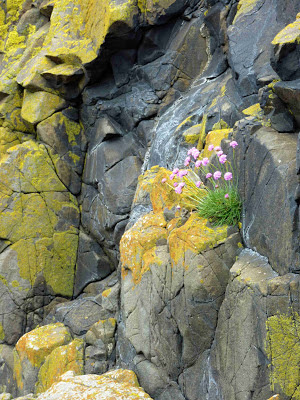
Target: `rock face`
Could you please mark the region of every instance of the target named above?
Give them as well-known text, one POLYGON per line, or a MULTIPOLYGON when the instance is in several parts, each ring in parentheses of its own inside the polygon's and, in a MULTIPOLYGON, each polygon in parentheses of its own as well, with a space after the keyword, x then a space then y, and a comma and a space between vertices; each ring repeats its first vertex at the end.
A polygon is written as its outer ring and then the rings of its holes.
MULTIPOLYGON (((299 256, 300 152, 298 129, 300 125, 300 5, 298 0, 60 0, 2 0, 0 4, 0 394, 3 399, 21 396, 25 399, 104 398, 152 398, 156 400, 264 400, 271 398, 300 399, 298 345, 300 260, 299 256), (243 202, 242 222, 237 226, 212 226, 210 221, 199 217, 185 194, 179 195, 164 181, 175 167, 182 168, 187 150, 194 146, 201 152, 201 160, 210 156, 209 145, 222 146, 238 175, 238 189, 243 202), (234 160, 229 143, 232 139, 238 142, 234 160)), ((199 180, 196 170, 192 179, 199 180)))

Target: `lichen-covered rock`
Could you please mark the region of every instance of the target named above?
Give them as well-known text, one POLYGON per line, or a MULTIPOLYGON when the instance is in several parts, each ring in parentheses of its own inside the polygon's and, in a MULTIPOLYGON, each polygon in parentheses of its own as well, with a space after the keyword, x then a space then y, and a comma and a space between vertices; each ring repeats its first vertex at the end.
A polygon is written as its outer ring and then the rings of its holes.
POLYGON ((143 386, 155 398, 172 395, 183 396, 177 383, 181 368, 188 368, 195 364, 204 351, 210 348, 212 342, 217 319, 217 315, 226 287, 230 267, 233 263, 238 249, 239 235, 237 230, 226 227, 211 228, 206 220, 201 219, 194 212, 189 216, 181 215, 180 210, 172 216, 165 210, 174 208, 178 200, 161 181, 162 177, 167 176, 167 170, 155 168, 145 175, 145 182, 140 182, 138 190, 149 192, 154 212, 144 215, 123 235, 120 246, 122 269, 122 280, 121 295, 123 324, 120 328, 121 344, 118 349, 121 362, 132 363, 143 386))
POLYGON ((84 353, 84 344, 82 339, 76 339, 66 345, 57 347, 46 357, 45 361, 41 367, 39 371, 38 377, 38 381, 36 385, 36 392, 39 393, 44 392, 51 387, 54 383, 58 381, 61 375, 68 371, 72 371, 77 375, 83 374, 84 365, 84 361, 83 357, 84 353))
POLYGON ((62 323, 57 323, 55 324, 43 326, 32 331, 22 336, 17 343, 14 353, 14 375, 19 391, 23 394, 29 393, 34 391, 35 385, 38 379, 38 373, 40 368, 47 358, 52 352, 55 349, 70 342, 71 340, 71 336, 69 331, 62 323))
POLYGON ((300 29, 300 19, 298 18, 292 23, 288 25, 275 36, 271 44, 274 46, 274 54, 272 60, 272 66, 282 80, 292 80, 300 78, 299 67, 300 58, 299 53, 300 29))
POLYGON ((112 371, 100 376, 94 375, 89 375, 75 376, 74 372, 70 371, 62 375, 59 381, 51 386, 48 390, 37 397, 38 400, 68 400, 74 400, 78 398, 85 400, 91 399, 100 400, 104 399, 109 400, 134 399, 151 399, 149 395, 145 393, 143 389, 139 385, 136 376, 133 371, 119 369, 119 370, 112 371))

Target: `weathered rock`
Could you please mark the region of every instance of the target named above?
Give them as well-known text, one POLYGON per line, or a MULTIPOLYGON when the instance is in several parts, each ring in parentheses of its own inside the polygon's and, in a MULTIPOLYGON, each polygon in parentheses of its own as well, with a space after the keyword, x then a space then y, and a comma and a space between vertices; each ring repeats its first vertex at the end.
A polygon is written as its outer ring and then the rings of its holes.
POLYGON ((271 44, 274 46, 274 53, 272 59, 272 66, 282 80, 292 80, 300 78, 299 68, 300 56, 299 36, 300 20, 296 19, 297 20, 287 26, 276 35, 271 44))
MULTIPOLYGON (((211 379, 217 383, 220 392, 217 398, 229 398, 244 399, 248 396, 259 399, 265 399, 271 396, 272 391, 269 385, 269 362, 266 352, 266 343, 267 338, 266 321, 279 313, 286 313, 298 311, 299 307, 298 291, 299 287, 299 275, 293 274, 278 276, 265 259, 256 253, 249 250, 244 250, 230 271, 231 279, 226 290, 225 299, 220 309, 215 337, 208 363, 211 364, 213 373, 211 379)), ((209 387, 209 382, 206 377, 203 387, 209 387)), ((208 391, 208 395, 213 393, 208 391)))
POLYGON ((138 382, 134 372, 125 370, 115 370, 100 376, 94 375, 75 376, 71 371, 66 373, 61 377, 59 382, 54 385, 44 393, 37 397, 38 400, 45 400, 66 399, 75 400, 79 395, 81 399, 95 398, 96 399, 105 399, 109 400, 126 398, 127 399, 151 399, 138 384, 138 382))
POLYGON ((45 392, 48 389, 55 383, 56 383, 63 374, 68 371, 72 371, 77 375, 83 374, 83 364, 84 346, 83 341, 79 339, 76 339, 66 345, 57 347, 46 357, 45 361, 41 367, 39 371, 38 377, 38 381, 36 385, 36 392, 39 393, 45 392))
POLYGON ((300 125, 300 110, 299 106, 300 90, 300 80, 285 82, 278 82, 274 84, 274 91, 284 103, 288 106, 295 118, 299 127, 300 125))
POLYGON ((62 322, 65 326, 69 328, 72 334, 77 336, 81 336, 87 332, 93 324, 100 320, 98 318, 105 319, 111 317, 112 315, 101 307, 101 293, 95 298, 91 297, 87 297, 60 304, 53 308, 46 318, 45 321, 46 324, 56 322, 62 322))
POLYGON ((41 91, 39 92, 30 92, 26 90, 24 96, 22 108, 21 113, 22 118, 26 121, 34 125, 49 117, 57 111, 65 107, 66 107, 66 102, 61 98, 53 94, 41 91))
POLYGON ((239 167, 239 183, 244 206, 243 235, 246 245, 268 258, 273 268, 280 274, 299 269, 299 257, 296 231, 295 226, 297 219, 297 204, 295 200, 295 194, 297 185, 296 166, 296 155, 297 139, 296 135, 278 133, 270 128, 265 127, 259 128, 250 122, 248 126, 244 124, 238 125, 235 138, 239 144, 237 151, 237 160, 239 167))
MULTIPOLYGON (((164 170, 152 170, 152 181, 146 177, 143 190, 149 190, 154 212, 143 216, 123 235, 120 246, 122 269, 122 286, 121 297, 124 328, 122 340, 128 340, 135 350, 133 352, 119 347, 119 356, 121 361, 132 362, 142 384, 149 393, 157 398, 168 398, 174 390, 178 392, 177 398, 183 398, 176 383, 181 369, 192 366, 205 349, 209 349, 212 342, 217 319, 217 315, 226 287, 228 276, 228 270, 234 261, 240 234, 235 231, 227 237, 227 227, 210 228, 205 221, 193 214, 187 220, 177 215, 169 223, 164 219, 162 211, 166 206, 171 209, 178 201, 173 190, 168 190, 161 181, 164 170)), ((139 190, 143 189, 141 184, 139 190)))
POLYGON ((38 373, 41 366, 45 361, 47 356, 55 349, 71 341, 71 337, 69 331, 63 324, 59 323, 38 328, 22 336, 16 345, 16 348, 14 354, 14 377, 17 383, 17 386, 21 394, 29 393, 34 391, 35 385, 38 379, 38 373))

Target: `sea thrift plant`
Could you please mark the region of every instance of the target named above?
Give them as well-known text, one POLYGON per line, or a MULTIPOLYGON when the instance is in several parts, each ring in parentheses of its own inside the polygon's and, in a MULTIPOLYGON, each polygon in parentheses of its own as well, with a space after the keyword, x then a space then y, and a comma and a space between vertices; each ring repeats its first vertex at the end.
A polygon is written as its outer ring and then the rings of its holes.
MULTIPOLYGON (((189 167, 190 170, 175 168, 170 176, 170 180, 169 184, 173 187, 176 193, 185 195, 190 201, 194 209, 203 217, 208 219, 215 225, 232 225, 237 223, 240 219, 241 203, 237 188, 237 178, 234 174, 233 166, 220 146, 209 145, 208 150, 211 154, 215 153, 219 162, 212 164, 209 158, 199 159, 200 154, 199 150, 194 147, 190 149, 184 162, 185 167, 189 167), (195 173, 192 171, 193 167, 198 174, 206 179, 205 185, 201 180, 195 180, 195 173), (177 182, 170 182, 176 177, 177 182)), ((233 151, 233 160, 235 149, 239 144, 235 141, 231 141, 230 146, 233 151)))

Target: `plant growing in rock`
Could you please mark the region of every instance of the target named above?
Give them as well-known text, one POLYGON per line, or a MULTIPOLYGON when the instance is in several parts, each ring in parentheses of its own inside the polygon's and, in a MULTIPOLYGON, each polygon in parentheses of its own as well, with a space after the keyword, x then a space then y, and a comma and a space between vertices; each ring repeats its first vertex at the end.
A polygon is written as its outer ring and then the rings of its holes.
MULTIPOLYGON (((190 169, 183 169, 175 168, 170 176, 170 180, 174 181, 172 185, 176 193, 181 194, 185 190, 185 196, 189 198, 191 203, 200 216, 206 218, 214 225, 234 225, 240 220, 241 202, 237 187, 237 178, 234 174, 234 169, 230 161, 227 160, 227 156, 220 146, 215 147, 211 145, 207 147, 209 151, 216 154, 218 162, 217 166, 212 163, 209 158, 199 159, 200 151, 194 147, 189 150, 185 160, 184 165, 190 169), (206 178, 206 185, 199 179, 199 175, 206 178), (194 170, 198 172, 197 176, 193 170, 194 163, 194 170), (198 180, 194 179, 196 175, 198 180)), ((238 144, 236 141, 231 141, 230 146, 233 150, 233 161, 234 159, 234 151, 238 144)))

